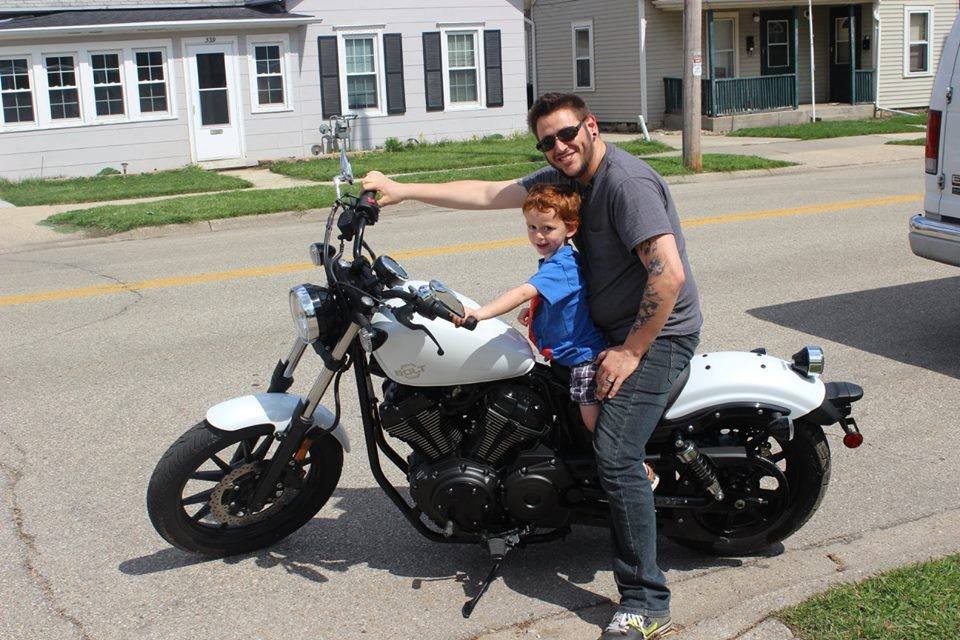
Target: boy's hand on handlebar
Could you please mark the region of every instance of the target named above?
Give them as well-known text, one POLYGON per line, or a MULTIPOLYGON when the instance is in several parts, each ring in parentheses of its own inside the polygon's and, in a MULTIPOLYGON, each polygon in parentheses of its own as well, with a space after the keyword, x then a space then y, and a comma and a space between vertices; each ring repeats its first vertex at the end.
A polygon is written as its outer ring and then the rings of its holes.
POLYGON ((473 318, 475 323, 483 319, 478 314, 476 309, 469 308, 465 308, 463 317, 453 315, 453 322, 456 326, 461 327, 466 323, 469 318, 473 318))
POLYGON ((378 171, 369 171, 361 180, 361 187, 363 191, 376 191, 380 193, 380 197, 378 202, 381 207, 402 202, 404 199, 400 193, 401 185, 378 171))
POLYGON ((520 324, 524 326, 529 326, 530 316, 530 307, 523 307, 518 315, 517 319, 520 324))

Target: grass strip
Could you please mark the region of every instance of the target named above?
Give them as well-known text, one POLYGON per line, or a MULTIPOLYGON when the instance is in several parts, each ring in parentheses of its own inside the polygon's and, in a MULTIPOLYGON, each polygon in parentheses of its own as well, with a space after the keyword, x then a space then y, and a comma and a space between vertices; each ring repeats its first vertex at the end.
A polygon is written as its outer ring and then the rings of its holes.
POLYGON ((792 125, 746 128, 733 131, 728 135, 736 137, 758 137, 791 138, 809 140, 875 134, 917 132, 925 125, 925 116, 902 116, 898 115, 890 118, 841 121, 823 121, 792 125))
MULTIPOLYGON (((318 185, 313 187, 256 190, 174 198, 150 202, 121 205, 109 205, 60 213, 46 219, 43 223, 66 231, 81 229, 96 229, 110 233, 117 233, 140 227, 192 222, 241 216, 329 207, 333 201, 335 192, 331 186, 318 185)), ((497 166, 417 173, 396 177, 400 182, 444 182, 454 180, 512 180, 520 178, 545 165, 542 161, 497 166)), ((703 156, 704 171, 733 171, 787 166, 791 163, 755 157, 724 154, 708 154, 703 156)), ((683 167, 681 157, 644 157, 643 159, 663 175, 676 175, 693 173, 683 167)))
POLYGON ((151 197, 178 194, 243 189, 253 186, 248 181, 193 167, 183 169, 143 174, 101 176, 60 180, 40 179, 28 179, 16 182, 0 180, 0 198, 18 206, 90 202, 151 197))
POLYGON ((915 139, 894 140, 886 142, 886 144, 891 145, 916 146, 926 146, 926 138, 917 138, 915 139))
MULTIPOLYGON (((536 140, 530 134, 522 136, 453 142, 445 142, 404 146, 399 151, 386 151, 382 150, 352 154, 350 160, 354 175, 362 176, 373 169, 388 175, 462 169, 474 167, 498 167, 504 165, 537 162, 543 162, 543 155, 535 149, 536 140)), ((303 161, 282 161, 270 163, 270 171, 288 176, 319 181, 328 181, 339 172, 339 159, 334 156, 303 161)), ((636 155, 654 153, 672 150, 668 145, 655 141, 646 142, 639 139, 616 144, 636 155)))
POLYGON ((960 636, 960 554, 942 559, 918 564, 884 573, 859 583, 835 587, 796 606, 778 612, 775 616, 790 625, 800 640, 952 640, 960 636))
POLYGON ((120 205, 109 205, 60 213, 49 217, 42 223, 67 231, 92 228, 114 233, 122 232, 141 227, 156 226, 288 211, 301 211, 317 208, 325 208, 332 205, 335 195, 333 187, 318 184, 318 186, 233 192, 159 200, 151 202, 120 205))

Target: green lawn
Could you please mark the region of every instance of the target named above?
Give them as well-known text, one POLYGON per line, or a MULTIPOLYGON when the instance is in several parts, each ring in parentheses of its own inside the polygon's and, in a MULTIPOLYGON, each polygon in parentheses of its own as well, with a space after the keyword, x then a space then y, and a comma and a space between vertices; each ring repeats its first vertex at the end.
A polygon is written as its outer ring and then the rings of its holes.
POLYGON ((778 612, 775 616, 792 627, 799 640, 955 640, 960 637, 960 555, 957 555, 888 572, 856 584, 836 587, 797 606, 778 612))
MULTIPOLYGON (((374 169, 389 175, 461 169, 475 167, 498 167, 544 161, 542 154, 535 149, 535 140, 531 134, 502 138, 491 138, 458 142, 444 142, 428 144, 401 145, 402 150, 396 151, 381 150, 351 154, 351 166, 355 176, 362 176, 374 169)), ((339 173, 339 159, 334 156, 305 161, 275 162, 270 164, 271 171, 293 177, 322 181, 329 181, 339 173)), ((670 151, 671 147, 655 141, 635 140, 618 144, 635 155, 670 151)))
MULTIPOLYGON (((398 182, 421 183, 434 183, 455 180, 489 180, 496 181, 517 179, 526 175, 539 168, 546 166, 545 161, 487 167, 418 173, 399 176, 395 178, 398 182)), ((754 156, 746 156, 731 154, 704 154, 703 159, 703 172, 721 172, 754 169, 766 169, 790 166, 794 163, 766 159, 754 156)), ((693 172, 684 167, 680 156, 654 156, 641 158, 662 175, 667 176, 692 174, 693 172)))
POLYGON ((123 205, 109 205, 57 214, 43 220, 45 224, 67 231, 82 229, 97 229, 111 233, 121 232, 140 227, 199 221, 286 211, 300 211, 317 208, 325 209, 332 204, 334 197, 334 188, 324 185, 318 186, 222 193, 169 199, 123 205))
POLYGON ((791 125, 739 129, 728 134, 737 137, 769 137, 794 138, 807 140, 886 133, 922 132, 926 121, 926 115, 905 116, 897 115, 889 118, 841 121, 825 121, 791 125))
POLYGON ((926 142, 926 138, 918 138, 914 139, 895 140, 889 141, 885 144, 892 145, 917 146, 925 146, 926 142))
POLYGON ((135 198, 141 198, 177 194, 243 189, 252 186, 249 182, 235 177, 223 175, 195 167, 188 167, 183 169, 143 174, 102 176, 70 179, 30 179, 14 182, 0 180, 0 198, 18 206, 89 202, 135 198))

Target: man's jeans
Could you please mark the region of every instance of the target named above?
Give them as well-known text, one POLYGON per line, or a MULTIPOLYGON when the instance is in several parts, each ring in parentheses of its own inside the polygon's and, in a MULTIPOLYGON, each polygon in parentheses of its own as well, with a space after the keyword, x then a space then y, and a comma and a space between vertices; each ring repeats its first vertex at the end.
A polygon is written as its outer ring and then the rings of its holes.
POLYGON ((609 500, 615 552, 613 573, 621 595, 621 610, 656 617, 669 616, 670 593, 663 572, 658 568, 656 554, 656 526, 653 493, 644 468, 645 446, 663 413, 671 386, 689 362, 699 341, 699 332, 690 335, 657 338, 636 370, 626 379, 615 397, 602 403, 594 441, 600 480, 609 500))

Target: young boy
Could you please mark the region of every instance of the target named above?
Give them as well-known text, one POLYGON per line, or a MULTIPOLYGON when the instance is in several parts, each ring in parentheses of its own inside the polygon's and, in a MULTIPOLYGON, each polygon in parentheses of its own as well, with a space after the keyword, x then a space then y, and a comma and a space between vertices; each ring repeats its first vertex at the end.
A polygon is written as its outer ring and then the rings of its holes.
MULTIPOLYGON (((585 285, 580 270, 580 257, 567 242, 578 230, 580 198, 571 187, 557 184, 538 184, 531 188, 522 206, 529 240, 541 256, 538 271, 525 283, 508 291, 479 309, 465 309, 465 317, 472 316, 482 320, 502 315, 531 300, 531 307, 520 312, 519 322, 530 327, 531 340, 546 358, 570 368, 570 392, 572 400, 578 404, 584 424, 591 433, 595 430, 600 407, 596 394, 596 358, 607 346, 605 338, 590 318, 585 285)), ((645 465, 648 477, 655 488, 659 480, 649 465, 645 465)))

